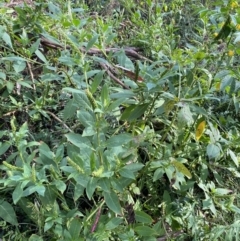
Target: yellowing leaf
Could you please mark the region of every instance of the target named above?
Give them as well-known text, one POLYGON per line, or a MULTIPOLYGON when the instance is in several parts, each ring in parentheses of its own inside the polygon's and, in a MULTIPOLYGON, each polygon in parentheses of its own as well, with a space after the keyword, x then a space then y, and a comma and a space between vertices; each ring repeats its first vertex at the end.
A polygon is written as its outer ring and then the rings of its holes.
POLYGON ((173 100, 167 100, 166 102, 165 100, 164 106, 164 110, 167 116, 170 112, 174 107, 174 105, 177 103, 173 100))
POLYGON ((215 87, 217 91, 220 91, 221 83, 219 82, 215 84, 215 87))
POLYGON ((188 179, 192 178, 192 174, 190 172, 183 163, 179 162, 175 160, 173 160, 172 163, 177 170, 178 171, 180 172, 188 178, 190 178, 188 179))
POLYGON ((198 124, 198 125, 196 129, 195 136, 196 140, 198 141, 201 137, 204 131, 206 126, 206 122, 204 120, 202 121, 198 124))

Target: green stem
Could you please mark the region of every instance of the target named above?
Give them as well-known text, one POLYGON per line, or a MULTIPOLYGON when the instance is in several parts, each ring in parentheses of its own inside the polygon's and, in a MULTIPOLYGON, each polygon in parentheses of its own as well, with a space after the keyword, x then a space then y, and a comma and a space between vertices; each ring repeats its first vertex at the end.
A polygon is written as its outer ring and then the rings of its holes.
POLYGON ((164 135, 162 136, 161 141, 164 141, 167 136, 167 135, 171 129, 173 125, 173 124, 175 121, 177 115, 177 111, 175 111, 173 118, 171 122, 164 135))
POLYGON ((90 214, 86 220, 87 223, 94 215, 99 209, 100 208, 104 205, 105 201, 104 199, 103 202, 90 214))

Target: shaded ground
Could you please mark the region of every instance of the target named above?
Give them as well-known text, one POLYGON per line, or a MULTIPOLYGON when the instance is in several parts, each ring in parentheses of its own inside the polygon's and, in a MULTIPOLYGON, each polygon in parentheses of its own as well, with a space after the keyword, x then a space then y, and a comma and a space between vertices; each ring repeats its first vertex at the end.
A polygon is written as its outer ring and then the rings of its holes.
POLYGON ((9 7, 13 7, 24 4, 25 3, 29 5, 29 4, 33 4, 33 1, 31 0, 11 0, 10 2, 5 4, 5 6, 9 7))

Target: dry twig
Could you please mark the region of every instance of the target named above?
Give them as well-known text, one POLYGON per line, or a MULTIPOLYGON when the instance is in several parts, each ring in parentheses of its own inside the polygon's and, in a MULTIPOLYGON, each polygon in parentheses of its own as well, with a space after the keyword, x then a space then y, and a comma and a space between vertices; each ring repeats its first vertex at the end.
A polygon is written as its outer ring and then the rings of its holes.
POLYGON ((30 75, 33 85, 34 92, 35 91, 36 91, 35 81, 34 78, 33 73, 31 67, 31 66, 27 61, 27 64, 30 75))
POLYGON ((50 114, 50 115, 64 126, 68 131, 73 132, 63 121, 54 114, 52 112, 48 111, 45 112, 49 114, 50 114))
POLYGON ((126 89, 131 89, 123 83, 123 82, 113 75, 114 74, 110 71, 110 67, 102 63, 99 64, 106 70, 106 71, 108 75, 120 85, 126 89))

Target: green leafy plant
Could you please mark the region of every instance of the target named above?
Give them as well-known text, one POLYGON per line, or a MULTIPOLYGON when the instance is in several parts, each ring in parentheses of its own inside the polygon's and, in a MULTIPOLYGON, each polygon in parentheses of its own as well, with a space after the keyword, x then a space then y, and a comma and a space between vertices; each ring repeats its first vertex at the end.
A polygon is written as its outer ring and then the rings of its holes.
POLYGON ((237 1, 219 1, 215 3, 208 1, 147 1, 63 1, 59 0, 50 2, 39 1, 30 5, 21 3, 13 8, 7 3, 2 3, 0 22, 0 96, 1 100, 0 121, 0 195, 0 239, 5 240, 189 240, 237 240, 239 233, 239 137, 239 75, 238 67, 240 18, 237 1))

